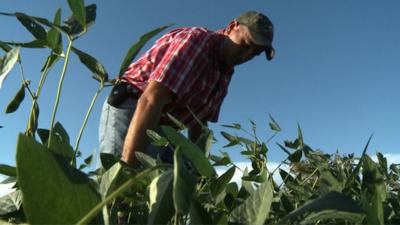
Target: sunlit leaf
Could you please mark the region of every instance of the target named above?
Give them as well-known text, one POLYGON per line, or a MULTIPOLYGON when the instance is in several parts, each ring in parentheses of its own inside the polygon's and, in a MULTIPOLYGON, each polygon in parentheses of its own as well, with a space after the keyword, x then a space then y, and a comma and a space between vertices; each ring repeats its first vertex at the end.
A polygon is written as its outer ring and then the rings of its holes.
POLYGON ((11 70, 15 64, 18 60, 19 56, 19 48, 17 47, 18 48, 14 48, 7 52, 5 56, 4 57, 0 57, 0 89, 2 86, 4 81, 11 70))
POLYGON ((229 155, 225 152, 222 153, 222 157, 220 156, 214 155, 210 155, 210 159, 215 162, 213 165, 214 166, 224 166, 229 164, 232 163, 232 160, 231 160, 229 155))
MULTIPOLYGON (((22 203, 22 193, 19 189, 1 197, 0 198, 0 216, 2 217, 8 214, 10 214, 20 210, 22 203)), ((0 220, 0 223, 2 223, 4 221, 0 220)), ((7 225, 9 224, 4 224, 7 225)))
POLYGON ((241 129, 241 125, 237 123, 233 123, 232 125, 221 125, 224 127, 231 128, 239 130, 241 129))
MULTIPOLYGON (((46 39, 47 41, 47 45, 57 54, 62 54, 62 39, 61 34, 59 30, 53 27, 50 27, 52 28, 48 31, 46 39)), ((54 17, 54 19, 53 23, 56 25, 60 25, 61 23, 61 9, 58 9, 54 17)))
POLYGON ((175 147, 180 146, 182 150, 182 154, 190 160, 197 171, 202 175, 206 177, 214 176, 215 172, 214 169, 199 147, 186 138, 176 130, 170 127, 166 126, 161 126, 162 131, 171 144, 175 146, 175 147))
POLYGON ((232 211, 230 216, 229 221, 230 222, 241 224, 246 224, 259 225, 263 225, 268 216, 272 202, 273 198, 273 188, 272 183, 270 179, 268 179, 259 186, 257 190, 252 193, 244 202, 244 203, 240 205, 232 211))
POLYGON ((194 176, 188 172, 188 170, 182 158, 182 152, 179 146, 174 152, 174 163, 173 198, 175 210, 179 213, 184 214, 189 213, 193 193, 194 193, 196 182, 196 180, 194 176))
POLYGON ((168 146, 169 143, 167 139, 163 137, 162 137, 156 132, 152 130, 147 130, 146 132, 148 136, 149 137, 154 141, 151 144, 155 146, 161 146, 159 147, 164 146, 168 146))
MULTIPOLYGON (((17 149, 17 164, 18 184, 23 194, 23 203, 24 211, 30 224, 73 224, 77 222, 95 206, 100 202, 100 196, 91 185, 87 175, 74 168, 69 165, 69 161, 66 161, 53 153, 44 146, 37 143, 30 137, 19 134, 17 149)), ((102 223, 101 218, 95 218, 91 223, 102 223)))
POLYGON ((24 99, 25 95, 25 84, 22 84, 20 88, 9 104, 8 104, 6 108, 5 113, 12 113, 16 111, 17 110, 24 99))
POLYGON ((143 46, 147 43, 147 41, 151 39, 151 38, 172 25, 166 25, 168 26, 163 26, 153 30, 147 33, 140 37, 139 41, 134 44, 128 51, 120 67, 119 75, 122 75, 128 67, 129 65, 139 52, 143 46))
POLYGON ((166 224, 170 219, 174 213, 174 207, 172 207, 173 203, 172 193, 173 189, 173 174, 172 170, 167 170, 152 181, 149 187, 149 207, 150 209, 147 224, 166 224))

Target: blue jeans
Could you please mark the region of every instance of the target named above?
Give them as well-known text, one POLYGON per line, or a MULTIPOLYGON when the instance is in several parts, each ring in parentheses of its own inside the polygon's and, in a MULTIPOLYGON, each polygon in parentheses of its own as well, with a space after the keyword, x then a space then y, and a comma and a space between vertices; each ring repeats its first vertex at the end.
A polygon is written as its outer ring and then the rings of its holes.
MULTIPOLYGON (((100 153, 106 153, 113 154, 117 156, 121 156, 124 142, 130 123, 135 111, 137 103, 137 99, 132 98, 128 98, 117 107, 114 107, 108 104, 106 99, 103 106, 100 120, 99 131, 100 153)), ((173 163, 173 152, 170 147, 159 147, 149 144, 146 152, 145 153, 155 158, 159 156, 163 162, 169 163, 173 163)), ((162 136, 162 133, 160 129, 156 129, 156 132, 162 136)))

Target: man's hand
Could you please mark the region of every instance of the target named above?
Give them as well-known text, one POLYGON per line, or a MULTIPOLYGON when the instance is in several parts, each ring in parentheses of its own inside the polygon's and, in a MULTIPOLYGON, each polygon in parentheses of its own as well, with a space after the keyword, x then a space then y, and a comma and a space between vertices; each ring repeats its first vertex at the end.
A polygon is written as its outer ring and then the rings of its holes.
POLYGON ((154 130, 158 127, 161 115, 164 107, 167 103, 171 102, 174 96, 173 92, 166 87, 162 84, 156 81, 151 81, 139 99, 137 105, 134 115, 129 126, 127 134, 125 140, 122 155, 122 160, 131 165, 137 164, 134 155, 135 151, 146 152, 148 145, 150 141, 146 133, 148 129, 154 130))

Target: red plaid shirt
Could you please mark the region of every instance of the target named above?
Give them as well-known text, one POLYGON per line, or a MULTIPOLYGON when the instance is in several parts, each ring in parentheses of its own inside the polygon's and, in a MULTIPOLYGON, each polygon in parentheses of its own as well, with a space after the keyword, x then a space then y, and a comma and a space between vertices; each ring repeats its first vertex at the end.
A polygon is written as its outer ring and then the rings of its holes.
MULTIPOLYGON (((222 68, 223 46, 224 39, 223 30, 215 32, 203 28, 194 27, 190 28, 181 28, 173 30, 160 38, 143 56, 130 66, 121 78, 133 85, 143 92, 151 80, 153 80, 161 83, 175 94, 176 99, 164 108, 164 112, 168 112, 191 128, 196 122, 187 108, 188 106, 200 120, 205 121, 217 122, 221 105, 227 93, 229 83, 233 72, 233 68, 222 68)), ((164 113, 162 120, 165 121, 166 117, 164 113)))

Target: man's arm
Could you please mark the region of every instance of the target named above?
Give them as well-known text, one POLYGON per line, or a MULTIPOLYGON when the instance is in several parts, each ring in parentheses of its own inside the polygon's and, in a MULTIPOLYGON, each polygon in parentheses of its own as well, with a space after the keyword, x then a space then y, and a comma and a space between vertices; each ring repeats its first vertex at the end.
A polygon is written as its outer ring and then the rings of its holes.
POLYGON ((122 160, 130 165, 134 165, 136 162, 134 154, 135 150, 136 151, 146 152, 148 145, 150 141, 146 133, 147 129, 155 130, 158 126, 163 109, 165 105, 171 101, 173 97, 173 93, 166 87, 160 83, 156 81, 151 81, 139 99, 137 105, 134 115, 130 123, 123 147, 122 160))

